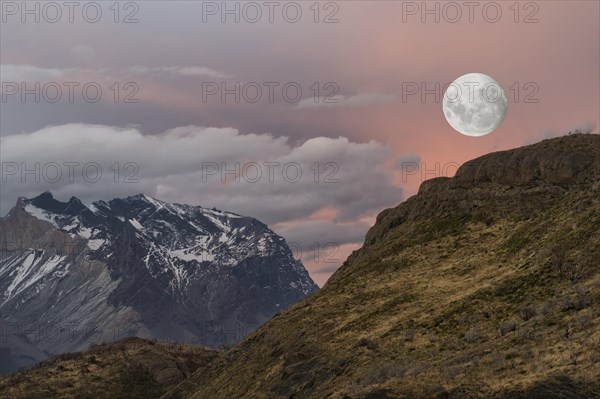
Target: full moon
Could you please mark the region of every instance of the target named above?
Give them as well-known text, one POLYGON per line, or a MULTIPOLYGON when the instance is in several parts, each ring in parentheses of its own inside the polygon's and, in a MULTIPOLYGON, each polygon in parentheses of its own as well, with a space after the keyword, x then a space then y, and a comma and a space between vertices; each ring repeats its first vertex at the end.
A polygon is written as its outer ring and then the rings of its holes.
POLYGON ((479 73, 470 73, 460 77, 450 84, 444 93, 443 104, 443 111, 446 119, 450 126, 460 133, 469 136, 484 136, 495 130, 503 121, 508 108, 508 101, 501 86, 492 77, 479 73))

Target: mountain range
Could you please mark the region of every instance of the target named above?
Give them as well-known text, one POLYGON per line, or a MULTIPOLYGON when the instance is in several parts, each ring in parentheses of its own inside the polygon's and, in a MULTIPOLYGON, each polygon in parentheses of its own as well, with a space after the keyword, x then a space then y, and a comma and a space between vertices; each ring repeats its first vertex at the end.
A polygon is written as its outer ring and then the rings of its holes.
POLYGON ((57 201, 50 192, 46 192, 33 199, 19 198, 16 204, 0 222, 0 313, 3 340, 0 344, 0 371, 7 372, 32 364, 54 354, 83 350, 91 345, 114 341, 129 336, 153 338, 218 347, 235 343, 279 311, 318 290, 299 260, 295 259, 285 240, 256 219, 214 209, 163 202, 142 194, 126 198, 95 202, 87 206, 75 197, 66 202, 57 201))

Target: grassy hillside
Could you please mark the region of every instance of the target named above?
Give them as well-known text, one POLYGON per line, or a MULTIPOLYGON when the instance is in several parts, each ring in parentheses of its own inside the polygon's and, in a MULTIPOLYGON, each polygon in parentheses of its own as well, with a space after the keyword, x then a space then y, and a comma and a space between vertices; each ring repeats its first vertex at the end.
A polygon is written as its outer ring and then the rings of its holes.
POLYGON ((40 363, 33 368, 0 378, 0 398, 15 399, 50 399, 54 398, 91 399, 103 398, 110 399, 129 399, 133 398, 146 399, 158 398, 171 386, 181 381, 195 371, 200 371, 216 357, 219 352, 197 346, 162 343, 136 338, 129 338, 107 345, 98 345, 83 353, 73 353, 56 356, 40 363))
POLYGON ((319 293, 277 316, 223 356, 217 359, 206 372, 197 373, 163 398, 336 398, 341 399, 372 398, 600 398, 600 184, 598 179, 600 143, 598 135, 559 138, 513 151, 490 155, 464 165, 453 179, 435 179, 424 184, 418 194, 396 208, 384 211, 367 236, 364 248, 354 253, 319 293))

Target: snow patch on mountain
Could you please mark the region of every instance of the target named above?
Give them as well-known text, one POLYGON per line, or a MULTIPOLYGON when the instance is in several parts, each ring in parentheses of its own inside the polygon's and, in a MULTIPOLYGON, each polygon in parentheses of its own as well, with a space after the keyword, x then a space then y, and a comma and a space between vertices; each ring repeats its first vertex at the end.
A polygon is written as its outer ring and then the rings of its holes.
POLYGON ((130 219, 129 221, 137 230, 142 231, 144 229, 142 225, 135 219, 130 219))
POLYGON ((25 211, 38 219, 48 222, 52 223, 54 226, 58 227, 58 225, 56 221, 55 222, 56 215, 52 213, 45 210, 39 208, 31 204, 27 204, 25 208, 25 211))

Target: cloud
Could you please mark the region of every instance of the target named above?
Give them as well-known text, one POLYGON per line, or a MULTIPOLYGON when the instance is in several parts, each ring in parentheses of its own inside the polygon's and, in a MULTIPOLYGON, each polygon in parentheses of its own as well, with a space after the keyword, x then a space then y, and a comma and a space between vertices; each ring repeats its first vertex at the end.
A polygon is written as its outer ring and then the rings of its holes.
MULTIPOLYGON (((207 67, 191 66, 176 66, 154 67, 136 65, 124 68, 50 68, 24 64, 0 64, 0 72, 3 82, 45 82, 79 74, 96 75, 103 78, 107 74, 132 74, 141 76, 145 75, 158 74, 185 77, 208 77, 218 79, 226 79, 233 76, 207 67)), ((81 58, 84 58, 89 60, 95 58, 95 52, 91 47, 79 45, 71 48, 70 52, 81 58)))
POLYGON ((87 202, 144 192, 164 200, 219 208, 255 217, 269 224, 285 223, 308 219, 319 212, 327 212, 329 223, 309 223, 290 231, 297 240, 322 231, 327 239, 342 242, 357 241, 366 229, 361 220, 401 201, 401 189, 392 183, 390 173, 383 167, 391 154, 379 142, 355 143, 343 137, 334 138, 318 137, 293 145, 287 137, 277 137, 270 134, 241 134, 237 129, 189 126, 172 129, 157 135, 143 135, 136 127, 116 127, 100 125, 68 124, 46 128, 30 133, 2 137, 0 149, 3 185, 0 199, 3 215, 7 212, 19 195, 34 196, 48 189, 59 198, 68 199, 72 194, 87 202), (331 223, 341 224, 341 229, 331 223))
POLYGON ((45 68, 32 65, 2 64, 0 64, 0 74, 3 82, 16 82, 39 81, 49 81, 77 71, 77 69, 53 68, 45 68))
POLYGON ((183 67, 177 66, 157 67, 138 66, 133 66, 126 69, 129 72, 137 74, 164 74, 177 75, 189 77, 210 77, 220 79, 224 79, 231 78, 232 76, 223 72, 217 71, 216 70, 204 67, 192 66, 183 67))
POLYGON ((305 248, 309 247, 314 243, 316 239, 323 244, 332 243, 339 246, 346 244, 358 244, 363 242, 366 233, 370 226, 366 223, 359 222, 355 222, 347 224, 339 224, 329 220, 308 220, 279 229, 289 242, 293 242, 298 244, 305 248), (314 236, 317 230, 319 233, 318 237, 314 236))
POLYGON ((351 142, 345 137, 334 138, 318 137, 300 143, 269 134, 242 134, 237 129, 188 126, 175 128, 156 135, 143 135, 136 126, 117 127, 101 125, 67 124, 0 138, 0 157, 2 161, 2 189, 0 193, 0 212, 5 215, 15 203, 18 196, 34 197, 47 190, 63 201, 74 195, 87 203, 97 200, 145 193, 166 201, 213 207, 254 217, 268 224, 275 231, 285 237, 293 251, 304 263, 319 284, 323 284, 330 273, 320 269, 328 266, 331 272, 341 264, 351 251, 359 247, 375 215, 382 210, 401 202, 402 190, 392 183, 392 171, 387 171, 384 165, 389 164, 391 154, 383 145, 375 141, 364 143, 351 142))
POLYGON ((301 101, 296 105, 296 108, 301 109, 335 108, 344 107, 362 107, 374 105, 390 103, 396 100, 396 96, 387 94, 375 93, 367 93, 351 96, 337 95, 329 97, 312 98, 308 98, 301 101))

